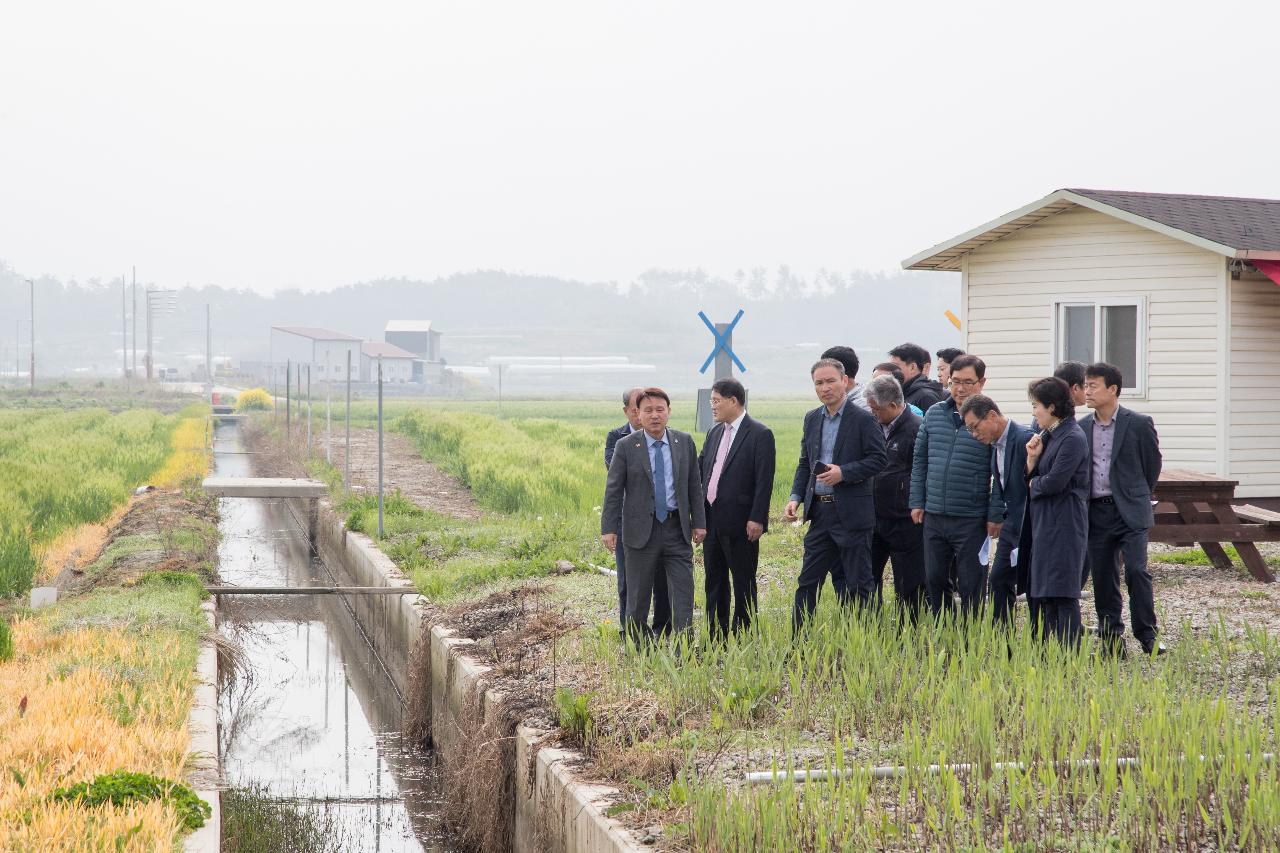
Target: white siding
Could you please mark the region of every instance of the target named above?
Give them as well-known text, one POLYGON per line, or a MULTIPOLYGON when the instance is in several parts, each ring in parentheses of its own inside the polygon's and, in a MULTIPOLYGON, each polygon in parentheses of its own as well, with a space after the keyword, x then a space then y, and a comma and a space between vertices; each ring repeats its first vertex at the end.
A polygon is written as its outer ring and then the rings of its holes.
POLYGON ((1096 297, 1145 297, 1147 308, 1147 390, 1141 398, 1122 394, 1122 403, 1156 418, 1166 465, 1224 474, 1221 376, 1225 376, 1225 343, 1220 343, 1220 320, 1226 265, 1221 256, 1097 212, 1076 207, 970 253, 963 266, 964 349, 985 359, 988 369, 986 392, 1020 423, 1031 421, 1025 390, 1029 382, 1052 373, 1052 301, 1096 297))
POLYGON ((1230 439, 1229 456, 1230 476, 1241 483, 1237 493, 1242 496, 1280 496, 1280 432, 1276 425, 1280 394, 1280 286, 1260 275, 1229 281, 1232 322, 1230 386, 1230 439))

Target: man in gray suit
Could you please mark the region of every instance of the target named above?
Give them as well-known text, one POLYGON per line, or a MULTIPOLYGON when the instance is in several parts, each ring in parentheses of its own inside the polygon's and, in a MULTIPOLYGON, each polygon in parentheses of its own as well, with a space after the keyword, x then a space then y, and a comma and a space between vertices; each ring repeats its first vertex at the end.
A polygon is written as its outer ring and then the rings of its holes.
POLYGON ((1163 654, 1166 648, 1158 642, 1152 580, 1147 563, 1148 533, 1154 521, 1151 499, 1161 471, 1162 455, 1152 417, 1132 411, 1118 404, 1123 379, 1118 367, 1098 362, 1085 368, 1084 392, 1087 405, 1094 411, 1080 422, 1091 451, 1091 487, 1089 513, 1088 562, 1091 566, 1100 635, 1108 652, 1124 655, 1120 562, 1122 557, 1133 632, 1147 654, 1163 654))
POLYGON ((609 470, 601 524, 603 545, 612 552, 618 545, 619 517, 627 570, 627 630, 636 642, 652 639, 654 632, 647 624, 655 579, 660 573, 666 577, 672 609, 671 629, 684 634, 692 624, 694 586, 692 544, 701 543, 706 534, 704 495, 694 442, 688 434, 668 429, 670 398, 661 388, 646 388, 637 396, 643 430, 618 440, 609 470))

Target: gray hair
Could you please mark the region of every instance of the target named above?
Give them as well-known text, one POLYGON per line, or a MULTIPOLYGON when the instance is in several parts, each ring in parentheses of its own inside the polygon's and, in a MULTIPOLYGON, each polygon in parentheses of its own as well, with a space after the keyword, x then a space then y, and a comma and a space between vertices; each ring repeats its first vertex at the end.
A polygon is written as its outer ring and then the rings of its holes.
POLYGON ((624 407, 630 407, 633 397, 639 392, 643 391, 645 389, 640 386, 634 386, 623 392, 622 399, 624 407))
POLYGON ((811 378, 817 369, 824 367, 834 367, 842 377, 846 375, 846 370, 842 362, 833 358, 821 358, 811 366, 811 378))
POLYGON ((904 397, 901 385, 893 375, 881 375, 870 380, 865 387, 864 396, 868 404, 873 404, 879 406, 904 405, 904 397))

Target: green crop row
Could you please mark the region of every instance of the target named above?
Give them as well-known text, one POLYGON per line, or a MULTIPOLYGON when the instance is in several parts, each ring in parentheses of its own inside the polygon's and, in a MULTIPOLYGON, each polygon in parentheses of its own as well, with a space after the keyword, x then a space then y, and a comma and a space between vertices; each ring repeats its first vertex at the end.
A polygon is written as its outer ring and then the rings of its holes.
POLYGON ((38 567, 39 549, 65 530, 105 518, 137 486, 161 467, 171 451, 170 437, 179 418, 143 408, 115 414, 99 409, 64 411, 50 409, 0 411, 0 595, 25 594, 38 567))

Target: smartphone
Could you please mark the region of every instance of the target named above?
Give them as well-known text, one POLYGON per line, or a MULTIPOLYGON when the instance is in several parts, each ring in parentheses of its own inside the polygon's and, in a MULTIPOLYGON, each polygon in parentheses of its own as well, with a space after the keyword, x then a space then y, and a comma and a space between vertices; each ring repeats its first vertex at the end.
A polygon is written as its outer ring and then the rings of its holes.
POLYGON ((830 464, 819 461, 815 464, 814 468, 815 476, 820 475, 824 473, 830 468, 830 464))

